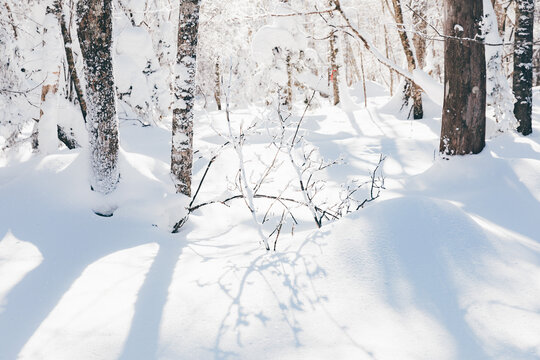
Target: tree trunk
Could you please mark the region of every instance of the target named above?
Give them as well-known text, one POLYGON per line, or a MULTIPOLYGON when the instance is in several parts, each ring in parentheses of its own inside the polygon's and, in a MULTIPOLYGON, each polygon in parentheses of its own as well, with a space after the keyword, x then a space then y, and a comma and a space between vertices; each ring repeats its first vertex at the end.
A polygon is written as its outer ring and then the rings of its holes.
POLYGON ((493 108, 497 125, 497 130, 503 132, 515 128, 516 119, 513 113, 514 99, 509 83, 504 70, 503 61, 504 55, 503 40, 499 34, 498 19, 494 10, 492 0, 483 0, 484 12, 483 33, 484 39, 488 45, 485 45, 487 77, 486 85, 487 105, 493 108), (492 44, 501 44, 499 47, 492 44))
POLYGON ((513 91, 516 99, 514 106, 514 114, 519 122, 518 131, 524 135, 532 134, 532 123, 531 119, 532 113, 532 92, 533 70, 533 36, 534 14, 534 0, 518 0, 516 8, 516 25, 514 49, 513 91))
POLYGON ((87 106, 80 83, 78 74, 76 70, 72 47, 72 42, 71 35, 66 23, 63 12, 62 8, 62 4, 60 0, 56 0, 54 4, 54 11, 60 25, 63 40, 64 44, 64 49, 69 71, 69 77, 75 90, 83 118, 86 123, 87 106))
POLYGON ((286 99, 286 104, 290 112, 292 110, 293 104, 293 74, 292 57, 291 53, 287 50, 286 61, 287 80, 286 99))
POLYGON ((445 41, 444 57, 445 63, 445 95, 443 108, 440 147, 441 152, 448 155, 462 155, 481 152, 485 145, 485 136, 486 120, 485 116, 486 102, 486 80, 485 47, 481 41, 462 40, 458 38, 475 39, 480 33, 480 25, 483 15, 483 0, 445 0, 445 23, 444 27, 445 35, 449 37, 445 41))
POLYGON ((215 83, 214 96, 218 110, 222 111, 221 96, 221 77, 220 62, 219 57, 216 61, 215 68, 215 83))
POLYGON ((84 76, 86 81, 87 111, 86 121, 89 134, 89 139, 91 170, 91 186, 94 191, 104 194, 114 191, 119 180, 118 157, 119 150, 118 135, 118 120, 116 114, 116 97, 114 84, 112 58, 112 0, 80 0, 78 7, 78 34, 84 66, 84 76))
POLYGON ((329 54, 330 70, 329 72, 330 82, 333 88, 333 92, 334 104, 335 105, 339 104, 340 100, 339 88, 339 84, 338 80, 339 76, 339 69, 337 63, 337 54, 339 50, 337 49, 336 44, 337 37, 334 31, 329 38, 329 54))
POLYGON ((58 97, 57 92, 59 87, 60 73, 60 53, 59 49, 56 45, 56 22, 53 15, 47 12, 44 22, 43 37, 43 47, 42 70, 46 76, 41 88, 40 107, 39 116, 35 123, 31 138, 33 150, 48 153, 52 152, 57 149, 56 132, 58 112, 58 97))
POLYGON ((413 14, 413 24, 415 32, 413 36, 413 42, 415 50, 417 63, 417 68, 422 69, 425 67, 425 62, 427 49, 426 34, 428 24, 425 20, 420 17, 425 17, 428 7, 427 0, 416 0, 411 2, 411 6, 417 14, 413 14))
MULTIPOLYGON (((406 56, 409 72, 412 74, 417 67, 415 56, 410 43, 408 35, 404 28, 405 28, 401 5, 401 0, 392 0, 394 11, 394 18, 397 24, 401 42, 406 56)), ((415 84, 408 81, 410 83, 405 86, 405 101, 407 104, 409 98, 413 98, 413 119, 422 119, 423 115, 422 96, 420 88, 415 84)))
MULTIPOLYGON (((386 24, 384 25, 385 45, 385 54, 386 58, 390 59, 390 46, 388 37, 388 33, 386 24)), ((389 71, 389 75, 390 81, 389 85, 390 91, 390 96, 394 95, 393 90, 394 92, 394 72, 392 68, 388 67, 387 67, 389 71)))
POLYGON ((196 53, 198 38, 199 8, 199 0, 183 0, 179 6, 178 46, 175 85, 175 95, 176 101, 173 112, 171 163, 171 172, 177 193, 191 197, 192 168, 193 156, 193 111, 195 96, 196 53))
POLYGON ((540 48, 537 48, 535 52, 534 51, 533 62, 533 66, 535 77, 534 75, 535 82, 534 86, 540 86, 540 48))

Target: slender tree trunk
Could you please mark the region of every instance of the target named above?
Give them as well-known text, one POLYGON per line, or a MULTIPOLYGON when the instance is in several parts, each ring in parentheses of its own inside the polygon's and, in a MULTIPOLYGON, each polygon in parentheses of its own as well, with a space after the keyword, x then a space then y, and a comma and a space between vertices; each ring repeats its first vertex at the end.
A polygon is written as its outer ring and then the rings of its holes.
POLYGON ((173 111, 171 160, 171 172, 177 193, 191 197, 192 170, 193 156, 193 118, 195 95, 196 53, 198 38, 199 10, 199 0, 182 0, 179 6, 178 44, 175 83, 175 94, 176 102, 173 111))
MULTIPOLYGON (((390 59, 390 48, 388 34, 387 27, 385 23, 384 27, 385 43, 385 54, 386 58, 390 59)), ((389 83, 390 91, 390 96, 393 96, 394 86, 394 72, 392 68, 388 67, 389 72, 390 84, 389 83)))
MULTIPOLYGON (((394 17, 398 27, 401 42, 406 56, 409 72, 412 73, 417 67, 415 56, 407 33, 404 28, 405 27, 401 5, 401 0, 392 0, 394 11, 394 17)), ((409 97, 413 99, 413 119, 422 119, 423 117, 422 95, 421 90, 416 84, 408 81, 410 83, 405 86, 406 103, 409 97)))
POLYGON ((534 51, 533 62, 533 67, 535 76, 534 77, 535 82, 534 86, 540 86, 540 48, 537 48, 535 52, 534 51))
POLYGON ((34 151, 40 151, 46 153, 50 153, 57 149, 56 132, 57 124, 58 96, 57 94, 59 86, 60 76, 60 50, 56 45, 56 21, 54 15, 47 11, 44 22, 43 37, 43 49, 42 70, 46 76, 43 84, 41 88, 40 107, 39 116, 34 125, 32 136, 32 147, 34 151))
POLYGON ((497 17, 497 21, 499 34, 503 39, 504 37, 504 33, 506 18, 506 11, 504 10, 502 5, 500 1, 496 0, 491 0, 491 2, 497 17))
POLYGON ((292 110, 293 102, 293 68, 291 59, 292 57, 290 52, 287 52, 286 59, 287 82, 286 97, 286 104, 289 110, 292 110))
POLYGON ((417 14, 413 14, 413 24, 415 32, 413 36, 413 42, 415 50, 417 63, 417 68, 422 69, 425 67, 425 62, 427 49, 426 34, 427 26, 428 26, 427 22, 418 15, 425 16, 427 12, 428 6, 427 0, 414 0, 411 5, 417 14))
POLYGON ((483 4, 484 6, 483 36, 485 41, 490 44, 485 46, 486 57, 487 97, 487 105, 493 108, 497 125, 497 130, 503 132, 515 128, 516 119, 513 113, 514 99, 503 65, 504 49, 502 45, 498 46, 494 46, 491 44, 502 44, 503 41, 499 34, 498 19, 494 10, 492 1, 488 0, 484 0, 483 4))
POLYGON ((87 126, 89 133, 89 138, 91 169, 91 186, 94 191, 104 194, 108 194, 115 190, 120 177, 118 166, 119 143, 118 138, 118 120, 116 114, 116 97, 114 84, 112 58, 112 0, 80 0, 78 6, 78 34, 84 65, 84 74, 86 82, 87 108, 87 126))
MULTIPOLYGON (((390 55, 391 47, 389 43, 389 37, 387 25, 383 23, 384 34, 385 52, 385 56, 387 59, 391 59, 390 55)), ((387 67, 389 71, 389 88, 390 96, 393 97, 394 93, 394 72, 391 67, 387 67)), ((385 14, 387 9, 391 13, 387 0, 381 0, 381 9, 383 14, 385 14)), ((395 58, 391 60, 395 62, 395 58)))
MULTIPOLYGON (((363 75, 360 70, 357 63, 354 53, 352 45, 349 42, 349 61, 351 69, 351 78, 352 82, 351 84, 359 81, 362 79, 363 75)), ((363 49, 359 49, 360 55, 362 50, 363 49)), ((362 65, 363 65, 363 61, 361 60, 362 65)), ((361 57, 362 59, 362 54, 361 57)))
POLYGON ((338 77, 339 79, 339 69, 337 63, 337 55, 339 50, 336 46, 336 41, 337 39, 336 32, 333 32, 329 38, 329 55, 330 69, 329 74, 331 84, 333 88, 333 92, 334 104, 335 105, 339 104, 340 100, 339 87, 338 77))
POLYGON ((445 95, 443 109, 440 148, 441 152, 448 155, 462 155, 481 152, 485 145, 485 132, 486 120, 485 116, 486 102, 486 77, 485 48, 483 43, 479 41, 461 40, 455 38, 475 39, 480 33, 480 25, 483 15, 483 0, 445 0, 445 23, 444 27, 445 35, 454 38, 447 38, 445 42, 445 95))
POLYGON ((219 57, 216 61, 215 68, 215 83, 214 96, 218 110, 222 111, 221 96, 221 75, 220 62, 219 57))
POLYGON ((524 135, 532 134, 532 123, 531 119, 532 113, 532 94, 533 72, 533 37, 534 15, 535 0, 517 0, 516 13, 516 25, 514 51, 513 93, 516 99, 514 106, 514 114, 519 122, 518 131, 524 135))
POLYGON ((54 4, 54 11, 60 25, 63 40, 64 44, 64 49, 67 62, 68 65, 69 77, 75 90, 83 118, 86 123, 87 106, 84 96, 77 71, 76 70, 73 52, 72 47, 72 40, 71 35, 66 23, 62 8, 62 4, 60 0, 56 0, 54 4))
POLYGON ((361 49, 360 52, 360 59, 361 67, 362 83, 363 87, 364 103, 365 107, 367 108, 368 105, 367 100, 367 92, 366 81, 365 72, 363 54, 361 49))

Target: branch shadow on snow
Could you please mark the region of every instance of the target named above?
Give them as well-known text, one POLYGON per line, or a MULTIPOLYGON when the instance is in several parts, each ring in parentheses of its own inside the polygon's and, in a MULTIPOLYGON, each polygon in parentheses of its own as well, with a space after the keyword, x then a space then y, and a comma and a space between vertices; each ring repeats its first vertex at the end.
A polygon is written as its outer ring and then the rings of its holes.
POLYGON ((315 231, 300 244, 284 251, 272 253, 266 253, 260 250, 249 252, 250 262, 242 263, 233 257, 229 260, 222 275, 214 282, 199 283, 200 288, 218 286, 228 299, 228 304, 224 311, 215 334, 214 345, 206 349, 216 360, 242 357, 242 351, 248 344, 254 341, 260 342, 261 350, 270 358, 280 358, 281 345, 287 348, 306 349, 305 336, 304 321, 315 308, 324 313, 347 340, 351 346, 356 347, 362 354, 375 359, 372 353, 365 348, 350 335, 346 327, 325 310, 325 305, 328 301, 328 294, 317 289, 313 280, 326 278, 326 270, 318 264, 317 257, 322 254, 324 245, 318 242, 326 236, 326 231, 315 231), (271 330, 273 326, 278 326, 280 331, 276 334, 271 330), (230 283, 231 278, 237 279, 237 283, 230 283), (262 300, 253 302, 254 297, 262 300), (257 282, 255 290, 251 287, 257 282), (306 246, 311 249, 304 252, 306 246), (268 342, 274 344, 268 348, 268 342), (259 292, 255 297, 253 291, 259 292))

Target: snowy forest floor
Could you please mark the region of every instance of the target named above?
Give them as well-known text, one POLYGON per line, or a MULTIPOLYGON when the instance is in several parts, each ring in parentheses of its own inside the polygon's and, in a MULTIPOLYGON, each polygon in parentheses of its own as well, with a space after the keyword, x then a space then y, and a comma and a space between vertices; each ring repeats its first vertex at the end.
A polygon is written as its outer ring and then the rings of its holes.
MULTIPOLYGON (((181 202, 174 197, 168 172, 170 133, 159 127, 144 127, 128 121, 121 122, 121 185, 110 200, 99 199, 88 189, 86 159, 81 151, 60 150, 54 154, 26 156, 25 161, 11 160, 0 169, 0 359, 464 359, 536 359, 540 358, 540 121, 540 89, 536 89, 533 127, 537 131, 525 138, 513 132, 489 137, 485 150, 480 155, 442 159, 438 154, 441 109, 426 99, 426 120, 404 120, 389 103, 388 96, 374 88, 366 110, 360 97, 350 96, 358 104, 347 108, 325 107, 308 112, 301 131, 326 160, 343 156, 343 163, 322 172, 328 191, 353 178, 367 179, 382 153, 387 157, 382 169, 387 181, 381 197, 358 211, 317 230, 306 212, 298 208, 300 224, 293 231, 290 224, 284 227, 275 252, 266 252, 259 242, 257 229, 243 200, 205 206, 193 213, 179 235, 166 232, 181 202), (112 218, 97 217, 90 209, 106 205, 118 208, 112 218)), ((195 185, 199 181, 211 156, 226 141, 216 133, 226 124, 224 112, 199 110, 195 132, 195 185)), ((230 184, 239 166, 231 146, 222 151, 209 171, 196 203, 225 198, 233 193, 230 184)), ((244 147, 247 166, 272 155, 263 130, 249 136, 244 147)), ((233 110, 234 130, 264 115, 261 108, 233 110)), ((276 193, 287 179, 287 174, 270 179, 265 190, 276 193)), ((260 220, 269 204, 257 200, 260 220)))

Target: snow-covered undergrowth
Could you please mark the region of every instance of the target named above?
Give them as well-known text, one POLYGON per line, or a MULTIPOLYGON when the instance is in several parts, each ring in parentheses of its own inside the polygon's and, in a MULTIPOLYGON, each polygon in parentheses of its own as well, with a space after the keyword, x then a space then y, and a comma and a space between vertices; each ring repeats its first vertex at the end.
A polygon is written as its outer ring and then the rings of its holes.
MULTIPOLYGON (((513 133, 492 136, 481 155, 441 159, 437 153, 441 109, 427 100, 426 119, 419 121, 401 120, 380 89, 369 85, 369 107, 324 108, 308 112, 301 132, 326 160, 343 157, 344 163, 323 172, 328 191, 353 178, 365 179, 383 152, 387 157, 383 167, 387 187, 380 198, 356 212, 316 230, 306 211, 299 210, 300 226, 284 226, 275 252, 266 252, 260 244, 257 230, 243 200, 205 206, 194 212, 180 234, 172 235, 165 231, 174 219, 168 217, 186 204, 176 197, 168 174, 170 132, 160 128, 122 122, 121 186, 111 199, 96 199, 87 186, 85 153, 63 150, 44 156, 34 156, 24 162, 10 160, 0 173, 0 359, 489 359, 537 359, 540 355, 540 131, 526 138, 513 133), (112 218, 97 217, 91 210, 105 203, 117 209, 112 218)), ((224 113, 200 110, 197 117, 195 185, 201 177, 209 159, 225 140, 215 133, 226 126, 224 113)), ((197 202, 218 200, 234 194, 232 186, 239 162, 230 146, 220 153, 202 186, 197 202)), ((267 132, 253 133, 243 146, 248 171, 257 162, 268 162, 267 132)), ((261 117, 259 108, 233 110, 235 128, 261 117)), ((281 190, 285 177, 277 176, 266 183, 268 192, 281 190)), ((349 99, 362 105, 364 95, 352 88, 349 99)), ((540 129, 540 107, 536 106, 532 128, 540 129)), ((261 219, 269 203, 257 200, 261 219)))

